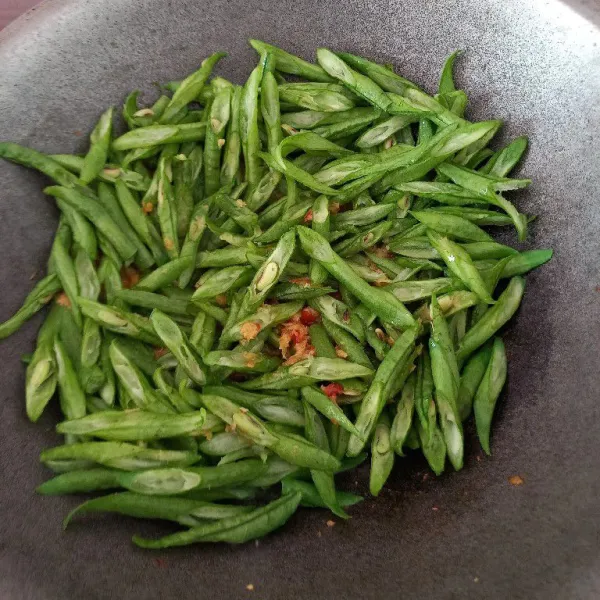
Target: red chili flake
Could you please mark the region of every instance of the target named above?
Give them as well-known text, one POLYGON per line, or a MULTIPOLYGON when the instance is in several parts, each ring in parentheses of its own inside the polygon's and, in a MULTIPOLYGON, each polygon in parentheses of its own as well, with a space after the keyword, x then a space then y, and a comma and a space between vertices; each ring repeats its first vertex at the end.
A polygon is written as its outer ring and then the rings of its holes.
POLYGON ((167 564, 167 562, 165 559, 161 558, 154 558, 153 561, 155 567, 160 568, 166 568, 167 564))
POLYGON ((140 279, 140 273, 132 266, 122 267, 120 274, 123 287, 127 289, 134 287, 138 283, 140 279))
POLYGON ((341 293, 338 291, 330 294, 328 294, 332 297, 336 299, 341 301, 342 299, 341 293))
POLYGON ((304 287, 311 287, 312 283, 310 278, 308 277, 299 277, 297 278, 292 278, 289 280, 291 284, 292 283, 303 286, 304 287))
POLYGON ((168 349, 164 347, 155 347, 153 351, 153 355, 155 360, 157 360, 168 352, 168 349))
POLYGON ((524 484, 524 479, 519 475, 514 475, 510 477, 509 476, 508 480, 511 485, 516 486, 520 486, 524 484))
POLYGON ((305 224, 306 223, 311 222, 313 219, 313 213, 312 209, 308 209, 308 210, 305 215, 303 220, 305 224))
POLYGON ((350 315, 349 310, 346 310, 343 315, 343 318, 344 322, 348 322, 350 319, 350 315))
POLYGON ((63 291, 56 296, 56 303, 64 307, 69 308, 71 307, 71 302, 63 291))
POLYGON ((343 394, 344 390, 343 386, 340 383, 334 382, 321 387, 321 389, 325 395, 333 401, 337 400, 337 396, 343 394))
POLYGON ((348 353, 338 346, 336 346, 335 349, 336 356, 340 358, 345 359, 348 357, 348 353))
POLYGON ((309 326, 313 324, 319 320, 320 316, 319 312, 314 309, 310 307, 304 307, 301 311, 301 315, 300 319, 303 324, 309 326))
POLYGON ((227 296, 224 294, 220 294, 214 297, 217 304, 221 307, 223 307, 227 306, 227 296))
POLYGON ((261 324, 257 322, 247 321, 241 325, 240 330, 241 335, 244 340, 251 340, 256 338, 262 328, 261 324))

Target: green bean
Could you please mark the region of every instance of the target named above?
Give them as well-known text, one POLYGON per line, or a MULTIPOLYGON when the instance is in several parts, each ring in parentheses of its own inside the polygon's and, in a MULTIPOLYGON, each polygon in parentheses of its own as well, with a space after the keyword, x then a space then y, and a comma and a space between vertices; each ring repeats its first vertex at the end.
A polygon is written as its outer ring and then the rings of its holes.
POLYGON ((354 272, 331 248, 327 240, 317 233, 304 227, 298 227, 297 229, 303 249, 312 258, 316 260, 334 277, 383 320, 401 327, 410 327, 414 322, 406 308, 389 293, 381 289, 370 286, 365 282, 356 276, 354 272))
POLYGON ((528 137, 522 136, 513 141, 504 148, 495 154, 480 172, 495 177, 506 177, 510 171, 514 168, 522 156, 526 149, 528 144, 528 137))
POLYGON ((180 532, 155 540, 149 540, 137 536, 133 538, 134 543, 140 547, 157 549, 185 545, 202 541, 241 543, 263 536, 284 524, 296 510, 302 496, 299 492, 286 495, 264 507, 259 508, 248 514, 222 519, 213 524, 195 527, 185 532, 180 532))
POLYGON ((177 220, 175 199, 172 185, 170 180, 169 173, 171 169, 171 163, 164 157, 159 160, 157 169, 158 175, 157 215, 160 228, 163 245, 171 259, 176 259, 179 255, 179 240, 177 232, 177 220))
POLYGON ((404 452, 403 448, 406 442, 408 434, 412 424, 415 406, 416 373, 412 373, 408 378, 402 390, 401 396, 398 401, 396 407, 396 412, 391 426, 390 439, 393 450, 400 456, 404 456, 404 452))
POLYGON ((390 419, 384 411, 380 416, 374 431, 371 447, 371 461, 370 480, 369 485, 371 494, 377 496, 390 475, 394 462, 394 451, 390 437, 390 419))
MULTIPOLYGON (((311 507, 327 508, 316 487, 310 483, 289 477, 285 477, 282 481, 282 491, 283 495, 299 491, 302 495, 300 506, 311 507)), ((363 498, 357 495, 341 491, 336 491, 336 503, 340 508, 345 508, 361 502, 363 498)))
POLYGON ((235 201, 225 194, 215 194, 213 204, 229 217, 238 225, 244 229, 248 235, 257 236, 260 232, 258 225, 258 217, 255 212, 248 208, 246 204, 240 200, 235 201))
POLYGON ((319 193, 327 195, 336 195, 340 192, 320 182, 308 172, 300 168, 292 162, 283 158, 279 159, 262 152, 259 154, 263 161, 272 169, 280 172, 302 184, 304 186, 319 193))
POLYGON ((377 123, 360 135, 356 142, 356 146, 360 148, 372 148, 384 142, 397 132, 416 121, 420 118, 416 115, 403 114, 405 115, 396 115, 377 123))
MULTIPOLYGON (((312 228, 324 237, 328 237, 330 228, 329 201, 326 196, 320 195, 315 200, 312 207, 312 219, 311 224, 312 228)), ((327 278, 327 271, 315 259, 310 259, 309 273, 311 281, 315 284, 323 284, 327 278)))
POLYGON ((283 283, 274 287, 271 296, 275 299, 282 301, 309 300, 330 294, 336 291, 336 289, 332 287, 325 287, 312 285, 309 283, 283 283))
POLYGON ((328 74, 340 81, 356 94, 383 111, 385 111, 393 114, 393 102, 380 86, 368 77, 350 68, 341 58, 325 48, 319 48, 317 51, 317 60, 328 74))
POLYGON ((194 188, 197 184, 203 165, 203 154, 202 150, 199 146, 194 145, 185 156, 185 160, 176 161, 173 166, 173 173, 174 193, 176 201, 177 225, 178 237, 184 238, 189 228, 194 208, 194 188))
MULTIPOLYGON (((314 484, 323 502, 333 513, 342 518, 346 519, 350 517, 337 503, 335 484, 333 473, 328 472, 316 469, 311 469, 311 476, 314 484)), ((322 450, 328 453, 330 452, 329 444, 326 432, 321 419, 319 415, 310 404, 304 403, 305 419, 305 434, 308 441, 314 444, 322 450)))
POLYGON ((464 445, 461 421, 456 404, 457 400, 459 380, 457 362, 447 324, 442 314, 434 295, 431 306, 432 316, 432 334, 429 341, 429 348, 434 385, 436 405, 440 419, 440 423, 446 446, 448 457, 456 470, 462 469, 464 445))
POLYGON ((473 403, 473 409, 475 416, 475 420, 478 438, 485 453, 491 455, 489 442, 491 423, 495 406, 506 379, 507 371, 507 362, 504 345, 500 338, 495 338, 492 345, 490 358, 481 382, 478 387, 473 403))
POLYGON ((281 102, 287 102, 306 109, 324 112, 332 112, 345 111, 353 108, 355 103, 351 95, 346 94, 343 86, 331 83, 292 83, 279 86, 279 98, 281 102))
POLYGON ((91 260, 95 260, 97 256, 97 248, 98 246, 96 234, 91 223, 69 205, 58 199, 57 205, 63 215, 64 215, 73 235, 74 242, 79 246, 85 250, 91 260))
POLYGON ((251 267, 239 266, 233 266, 218 270, 214 270, 205 272, 196 285, 196 290, 192 297, 192 301, 201 301, 212 298, 220 294, 246 286, 252 279, 254 271, 251 267))
POLYGON ((399 94, 403 94, 407 88, 416 88, 417 86, 408 80, 396 74, 387 67, 373 62, 359 56, 348 53, 338 52, 337 55, 354 68, 368 76, 385 90, 399 94))
POLYGON ((338 425, 359 438, 361 434, 347 417, 341 409, 324 394, 312 387, 306 386, 301 389, 303 399, 328 419, 335 421, 338 425))
POLYGON ((361 171, 355 172, 352 177, 390 172, 373 188, 376 194, 403 183, 414 181, 420 179, 432 169, 444 162, 459 150, 481 139, 498 126, 496 121, 487 121, 479 123, 458 126, 454 125, 440 129, 426 144, 411 149, 395 159, 374 166, 366 167, 361 171))
POLYGON ((333 249, 340 256, 346 258, 352 256, 377 244, 389 231, 394 224, 390 221, 385 220, 366 230, 361 231, 356 235, 345 240, 335 245, 333 249))
POLYGON ((314 358, 310 357, 290 366, 281 368, 274 372, 240 384, 241 388, 248 390, 260 389, 265 390, 274 390, 303 387, 315 381, 337 381, 357 377, 366 377, 373 373, 372 369, 359 364, 348 362, 342 359, 330 358, 314 358))
POLYGON ((438 94, 446 94, 456 90, 453 77, 453 69, 456 58, 461 54, 461 50, 457 50, 449 55, 446 60, 440 77, 440 81, 438 87, 438 94))
POLYGON ((160 338, 157 337, 151 324, 148 319, 139 315, 86 299, 80 297, 77 302, 83 314, 88 317, 96 321, 104 328, 119 334, 133 337, 152 344, 160 345, 160 338))
POLYGON ((482 301, 488 304, 492 304, 496 301, 494 301, 467 251, 462 247, 432 230, 428 230, 428 236, 431 243, 441 256, 451 272, 459 278, 467 287, 478 295, 482 301))
POLYGON ((508 216, 498 212, 481 208, 471 207, 437 206, 428 208, 429 212, 436 212, 458 216, 468 220, 480 226, 489 226, 487 225, 502 226, 512 224, 512 220, 508 216))
POLYGON ((308 62, 277 47, 266 43, 259 40, 251 39, 249 44, 260 54, 270 54, 273 58, 275 62, 275 68, 279 71, 299 76, 310 81, 319 82, 331 82, 332 78, 319 66, 308 62))
POLYGON ((197 99, 202 91, 207 80, 218 61, 227 55, 222 52, 217 52, 206 58, 202 63, 200 69, 191 74, 181 82, 159 120, 160 123, 171 123, 179 112, 191 102, 197 99))
POLYGON ((208 302, 199 302, 195 304, 197 305, 198 309, 210 316, 223 325, 227 322, 227 312, 223 309, 215 305, 208 302))
POLYGON ((411 215, 429 228, 441 234, 466 241, 481 242, 491 241, 492 237, 479 227, 470 221, 460 216, 443 213, 427 210, 422 211, 411 211, 411 215))
POLYGON ((386 388, 395 372, 411 352, 416 340, 417 329, 413 327, 405 331, 400 338, 396 341, 379 366, 372 380, 366 395, 363 399, 355 425, 361 435, 359 436, 353 435, 350 439, 347 452, 348 456, 357 456, 363 449, 365 442, 373 431, 387 399, 385 395, 386 388))
POLYGON ((323 319, 322 324, 328 334, 351 361, 367 368, 372 368, 372 363, 365 351, 363 345, 351 334, 333 322, 327 319, 323 319))
POLYGON ((178 497, 166 497, 158 498, 130 492, 120 492, 86 501, 70 512, 63 522, 64 530, 75 517, 96 512, 113 512, 139 518, 161 519, 173 521, 190 526, 198 525, 198 520, 215 520, 232 517, 252 511, 253 507, 249 506, 221 505, 197 500, 178 497))
POLYGON ((252 313, 263 303, 272 287, 277 283, 281 274, 285 268, 294 250, 295 242, 295 233, 292 231, 283 235, 275 248, 269 257, 267 258, 250 283, 242 301, 240 309, 240 316, 246 316, 252 313))
POLYGON ((200 444, 200 449, 205 455, 221 457, 229 453, 248 448, 250 446, 250 442, 242 437, 233 432, 223 432, 213 435, 211 439, 200 444))
POLYGON ((499 193, 503 191, 524 188, 532 181, 528 180, 514 180, 502 178, 494 178, 478 174, 477 172, 455 165, 444 163, 438 167, 438 171, 450 178, 457 184, 467 189, 483 194, 488 202, 504 210, 512 219, 521 242, 525 239, 527 232, 527 220, 525 216, 519 213, 514 206, 499 193))
POLYGON ((177 359, 179 363, 186 373, 193 381, 199 385, 204 385, 206 382, 206 377, 200 360, 196 355, 185 335, 173 320, 165 314, 156 309, 153 309, 150 319, 157 334, 177 359))
POLYGON ((395 207, 391 204, 384 204, 380 205, 376 205, 340 213, 332 218, 332 229, 342 229, 348 226, 364 226, 371 225, 385 218, 392 213, 395 207))
MULTIPOLYGON (((51 254, 51 259, 62 288, 67 297, 71 307, 74 319, 78 327, 81 328, 83 324, 81 312, 77 303, 77 299, 79 295, 79 285, 74 263, 69 253, 68 249, 64 247, 59 237, 55 237, 52 247, 51 254)), ((43 305, 39 300, 33 299, 29 302, 29 296, 24 306, 21 311, 26 307, 36 312, 30 314, 35 314, 43 305)), ((44 291, 49 287, 53 290, 55 286, 45 279, 40 282, 32 292, 33 295, 37 292, 38 286, 42 287, 44 291)), ((45 295, 46 301, 50 300, 51 296, 45 295)))
MULTIPOLYGON (((250 189, 247 199, 247 205, 250 210, 255 211, 260 210, 263 206, 271 197, 274 191, 281 179, 281 175, 278 171, 270 170, 263 175, 263 176, 254 187, 250 189)), ((259 220, 259 224, 263 227, 263 223, 259 220)))
POLYGON ((40 458, 41 462, 48 465, 56 461, 67 460, 86 460, 107 467, 130 471, 148 468, 154 468, 172 466, 186 466, 199 461, 198 455, 182 451, 158 449, 150 449, 134 444, 123 442, 100 442, 92 441, 59 446, 42 451, 40 458))
POLYGON ((96 300, 100 293, 100 283, 94 265, 92 261, 83 248, 79 248, 76 252, 74 262, 74 267, 76 274, 78 287, 81 296, 89 299, 96 300))
POLYGON ((135 254, 137 249, 134 244, 118 226, 106 210, 98 201, 87 196, 78 190, 65 187, 55 186, 45 188, 44 192, 47 194, 62 200, 80 213, 93 223, 96 228, 110 241, 124 261, 130 260, 135 254))
POLYGON ((433 398, 433 379, 429 354, 425 349, 418 363, 417 372, 417 379, 415 385, 415 407, 417 415, 417 430, 422 450, 430 466, 436 475, 442 474, 444 468, 446 453, 444 438, 437 423, 437 416, 436 405, 433 398))
POLYGON ((365 334, 362 322, 350 309, 350 308, 342 302, 330 296, 322 296, 309 302, 310 306, 316 310, 324 317, 352 334, 363 344, 365 340, 365 334))
POLYGON ((85 368, 91 368, 99 361, 102 338, 98 323, 88 318, 86 318, 83 323, 81 350, 81 365, 85 368))
POLYGON ((278 84, 275 77, 272 72, 265 70, 262 77, 260 98, 261 102, 261 112, 266 129, 267 135, 269 152, 273 153, 281 141, 283 136, 281 127, 278 84))
POLYGON ((283 211, 279 219, 274 223, 264 232, 255 238, 254 241, 260 244, 274 242, 280 239, 284 234, 288 233, 298 224, 304 221, 308 212, 311 208, 312 202, 309 200, 302 201, 292 206, 287 210, 285 210, 285 204, 282 198, 282 207, 283 211))
MULTIPOLYGON (((100 182, 98 185, 98 201, 108 213, 111 218, 132 242, 136 248, 136 261, 141 268, 148 268, 154 264, 154 259, 136 232, 132 227, 120 206, 117 196, 110 185, 100 182)), ((103 241, 103 235, 98 231, 99 242, 103 241)), ((129 199, 128 194, 126 199, 129 199)), ((109 244, 109 240, 106 240, 109 244)))
POLYGON ((231 86, 228 85, 217 91, 207 114, 207 120, 206 135, 204 143, 204 173, 205 195, 210 196, 220 188, 221 150, 223 143, 223 137, 230 117, 231 109, 231 99, 232 91, 231 86))
POLYGON ((518 275, 522 275, 537 267, 542 265, 549 261, 552 257, 553 253, 552 249, 542 249, 526 251, 512 255, 504 266, 501 277, 504 278, 510 278, 518 275))
POLYGON ((57 369, 57 378, 61 410, 64 416, 68 419, 77 419, 85 416, 86 408, 85 394, 79 383, 75 369, 69 357, 63 344, 59 339, 55 339, 54 344, 54 353, 57 369))
POLYGON ((90 148, 84 159, 80 175, 80 179, 82 183, 87 185, 95 179, 103 168, 106 162, 111 141, 113 113, 113 108, 111 107, 103 113, 95 127, 90 134, 90 148))
POLYGON ((191 257, 183 257, 171 261, 159 267, 141 279, 135 286, 136 290, 152 292, 165 287, 179 277, 184 270, 190 267, 192 261, 191 257))
POLYGON ((198 204, 194 209, 191 217, 188 231, 183 242, 180 254, 181 259, 189 258, 192 264, 180 274, 179 281, 179 286, 184 289, 189 283, 193 274, 199 245, 206 228, 208 211, 206 206, 202 204, 198 204))
POLYGON ((111 343, 109 353, 110 359, 113 369, 122 385, 126 390, 130 399, 139 408, 150 411, 160 413, 171 413, 173 412, 157 393, 147 380, 142 372, 129 358, 116 339, 111 343))
POLYGON ((234 86, 231 101, 231 110, 228 128, 226 138, 226 142, 222 162, 220 181, 222 187, 231 184, 237 178, 240 164, 241 141, 240 134, 240 120, 239 116, 240 112, 242 95, 243 91, 241 86, 234 86))
POLYGON ((211 367, 226 367, 233 368, 236 372, 257 373, 268 373, 273 371, 281 364, 281 360, 276 357, 269 357, 256 352, 244 351, 225 351, 221 350, 207 353, 204 357, 205 363, 211 367))
POLYGON ((50 274, 40 281, 28 295, 23 304, 12 317, 0 324, 0 339, 4 339, 15 332, 29 319, 46 305, 52 299, 53 295, 61 289, 63 285, 56 274, 50 274))
POLYGON ((202 410, 182 415, 154 413, 136 409, 123 412, 112 410, 62 422, 56 426, 59 433, 79 435, 92 435, 101 439, 120 441, 152 440, 175 437, 195 432, 200 430, 205 420, 206 412, 202 410))
POLYGON ((226 247, 209 251, 205 251, 198 253, 196 261, 196 267, 201 269, 216 267, 220 268, 248 264, 247 253, 254 248, 232 247, 226 247))
POLYGON ((456 288, 456 283, 452 279, 446 278, 438 278, 434 279, 411 281, 403 281, 396 283, 392 283, 386 287, 394 294, 394 296, 403 302, 411 302, 428 297, 435 293, 441 293, 449 291, 456 288))
POLYGON ((260 146, 260 142, 258 130, 258 116, 259 110, 258 101, 259 87, 261 82, 263 69, 260 63, 252 72, 246 83, 243 87, 240 104, 240 133, 242 149, 245 163, 246 179, 251 188, 258 183, 261 175, 261 171, 259 158, 260 146))
MULTIPOLYGON (((140 93, 140 90, 133 90, 126 98, 122 108, 122 115, 129 128, 132 129, 152 122, 152 110, 150 109, 148 114, 139 114, 140 110, 138 106, 137 99, 140 93)), ((167 97, 168 100, 171 100, 167 97)))
POLYGON ((124 150, 141 149, 147 149, 156 146, 162 146, 166 144, 188 142, 196 142, 204 139, 206 134, 206 123, 186 123, 188 124, 168 125, 151 125, 135 129, 128 132, 115 139, 112 143, 112 149, 120 151, 124 150))
POLYGON ((42 495, 63 495, 77 493, 83 493, 116 488, 120 487, 118 480, 119 471, 105 468, 91 468, 93 469, 76 470, 60 474, 38 486, 35 491, 42 495))
POLYGON ((26 370, 25 394, 26 398, 26 410, 28 418, 34 423, 38 420, 47 404, 54 394, 57 383, 57 368, 53 348, 53 341, 59 329, 61 316, 61 307, 55 303, 50 310, 49 314, 38 332, 36 349, 31 358, 26 370))
POLYGON ((465 336, 460 343, 456 353, 459 363, 463 361, 475 350, 482 345, 496 333, 514 314, 519 306, 525 290, 525 281, 522 277, 516 276, 509 281, 508 286, 500 296, 497 301, 471 329, 467 331, 465 336))
POLYGON ((461 376, 457 398, 457 407, 461 420, 464 421, 468 418, 471 412, 474 398, 478 388, 483 378, 491 356, 491 345, 485 345, 480 350, 473 354, 465 365, 461 376))
POLYGON ((49 177, 60 186, 69 187, 76 187, 79 183, 78 178, 49 156, 32 149, 9 142, 0 142, 0 157, 10 161, 39 171, 49 177))

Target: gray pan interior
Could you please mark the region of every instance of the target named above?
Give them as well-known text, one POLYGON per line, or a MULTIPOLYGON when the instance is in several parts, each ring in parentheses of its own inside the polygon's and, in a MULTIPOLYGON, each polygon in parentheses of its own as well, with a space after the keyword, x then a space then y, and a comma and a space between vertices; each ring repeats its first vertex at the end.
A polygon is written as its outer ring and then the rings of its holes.
MULTIPOLYGON (((326 527, 327 512, 301 510, 286 527, 255 545, 195 547, 160 553, 136 550, 128 540, 134 532, 159 533, 160 526, 116 517, 93 517, 63 534, 59 522, 77 499, 37 497, 32 490, 49 475, 38 463, 39 449, 56 443, 53 414, 33 426, 24 417, 22 354, 31 350, 39 318, 0 346, 0 593, 2 600, 78 598, 449 598, 598 598, 600 593, 600 364, 600 110, 600 10, 589 2, 572 7, 556 0, 352 1, 279 0, 275 1, 57 0, 43 4, 0 34, 0 139, 17 141, 50 152, 82 151, 84 138, 101 110, 110 103, 119 105, 127 91, 139 87, 152 94, 152 83, 185 76, 210 52, 222 48, 231 53, 218 72, 241 82, 257 58, 245 41, 250 36, 271 41, 308 57, 322 44, 394 62, 401 72, 433 91, 444 56, 458 47, 467 51, 458 64, 458 81, 469 94, 472 117, 505 119, 504 139, 528 132, 532 144, 522 171, 536 181, 529 191, 513 196, 522 210, 538 215, 528 245, 555 248, 555 260, 530 276, 524 304, 506 336, 509 358, 509 380, 494 427, 493 458, 481 458, 477 444, 469 442, 465 470, 423 480, 424 463, 403 460, 380 498, 363 502, 349 522, 326 527), (520 473, 526 484, 514 488, 506 478, 520 473)), ((0 320, 13 313, 32 285, 31 276, 43 271, 56 221, 56 209, 41 193, 45 178, 2 161, 0 171, 0 320)))

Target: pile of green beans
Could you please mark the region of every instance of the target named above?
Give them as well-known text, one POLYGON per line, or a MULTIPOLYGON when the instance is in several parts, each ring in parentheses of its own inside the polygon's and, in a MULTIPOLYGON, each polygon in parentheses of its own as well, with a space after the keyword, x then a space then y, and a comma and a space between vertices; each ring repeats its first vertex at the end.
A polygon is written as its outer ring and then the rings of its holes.
POLYGON ((463 423, 473 412, 481 447, 489 455, 492 417, 507 376, 507 358, 499 331, 516 314, 525 290, 523 275, 551 259, 552 250, 520 250, 495 241, 487 227, 514 227, 521 242, 532 218, 518 211, 505 193, 529 186, 531 180, 508 177, 528 146, 524 136, 495 151, 488 146, 502 122, 466 120, 467 95, 454 85, 454 53, 445 63, 436 95, 431 96, 389 68, 355 55, 319 48, 315 65, 259 40, 249 41, 261 58, 242 87, 212 73, 224 54, 215 52, 184 80, 168 83, 153 105, 139 108, 137 90, 127 96, 121 113, 127 130, 117 137, 112 106, 92 130, 86 155, 48 155, 8 142, 0 143, 0 157, 42 172, 53 182, 45 191, 62 211, 45 276, 34 288, 21 308, 0 326, 2 340, 49 304, 34 353, 24 358, 26 414, 35 423, 56 398, 65 419, 55 427, 65 443, 41 452, 41 462, 56 474, 38 487, 39 494, 54 495, 111 490, 74 508, 63 524, 91 512, 111 512, 177 522, 183 530, 156 540, 133 538, 141 548, 162 548, 204 541, 239 543, 260 537, 283 525, 300 505, 326 508, 344 520, 360 497, 336 489, 335 474, 358 466, 370 454, 370 492, 377 496, 386 482, 397 458, 420 449, 436 475, 449 463, 456 471, 464 465, 463 423))

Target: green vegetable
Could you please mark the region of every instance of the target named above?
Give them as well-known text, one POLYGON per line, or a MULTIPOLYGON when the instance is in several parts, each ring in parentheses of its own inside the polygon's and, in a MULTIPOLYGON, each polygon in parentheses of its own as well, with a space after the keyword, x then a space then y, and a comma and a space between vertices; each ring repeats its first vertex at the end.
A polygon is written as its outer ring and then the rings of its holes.
POLYGON ((411 450, 422 452, 434 474, 442 474, 447 458, 456 470, 465 462, 463 423, 473 411, 481 446, 489 454, 492 415, 507 374, 506 354, 498 333, 517 311, 526 289, 523 275, 551 259, 552 249, 520 251, 496 240, 496 226, 514 225, 521 241, 534 217, 520 213, 511 197, 532 182, 509 177, 528 146, 525 135, 496 151, 487 147, 503 123, 497 119, 471 123, 465 117, 467 94, 456 86, 453 70, 458 51, 446 58, 436 96, 430 96, 391 68, 353 54, 317 48, 315 65, 266 42, 250 40, 259 57, 246 82, 240 86, 212 73, 225 53, 211 54, 189 77, 164 85, 165 92, 150 106, 138 106, 138 90, 126 96, 113 140, 113 108, 102 113, 82 154, 45 154, 8 142, 0 142, 0 157, 48 175, 60 217, 45 274, 13 316, 0 325, 0 340, 13 333, 50 303, 33 352, 24 354, 26 415, 35 423, 55 396, 65 419, 57 427, 65 443, 41 452, 41 461, 57 475, 37 489, 47 495, 117 490, 79 505, 64 521, 65 527, 76 516, 103 511, 171 521, 185 528, 158 540, 133 539, 141 547, 162 548, 204 541, 239 543, 259 537, 282 525, 300 505, 326 508, 345 520, 346 508, 362 498, 336 490, 335 474, 358 467, 370 455, 369 488, 378 496, 397 461, 411 450), (269 504, 249 506, 219 502, 275 498, 280 484, 282 496, 269 504))

